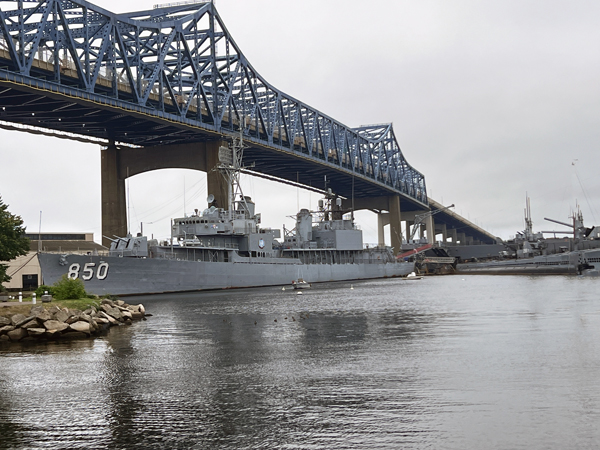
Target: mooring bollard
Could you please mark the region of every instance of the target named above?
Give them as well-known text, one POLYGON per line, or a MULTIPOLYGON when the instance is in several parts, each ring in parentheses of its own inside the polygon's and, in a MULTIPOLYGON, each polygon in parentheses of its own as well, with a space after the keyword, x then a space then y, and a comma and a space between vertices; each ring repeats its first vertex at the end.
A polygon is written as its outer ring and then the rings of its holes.
POLYGON ((32 304, 36 304, 36 293, 33 293, 32 296, 32 304))
POLYGON ((22 302, 22 292, 19 292, 19 297, 18 295, 19 301, 20 302, 22 302))

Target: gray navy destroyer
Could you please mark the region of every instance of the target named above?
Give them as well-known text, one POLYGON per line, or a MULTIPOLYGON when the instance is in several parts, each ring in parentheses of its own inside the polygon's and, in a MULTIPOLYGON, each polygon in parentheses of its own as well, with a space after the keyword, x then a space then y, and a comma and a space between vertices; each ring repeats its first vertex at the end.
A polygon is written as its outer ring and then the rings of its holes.
POLYGON ((171 240, 160 242, 141 235, 114 239, 107 255, 90 255, 43 253, 38 254, 44 284, 51 285, 64 275, 83 280, 87 291, 92 293, 123 295, 282 285, 291 285, 294 280, 302 279, 309 283, 405 276, 414 271, 414 263, 398 260, 390 247, 364 248, 361 230, 354 225, 353 214, 344 214, 341 208, 342 200, 328 189, 317 211, 300 210, 296 216, 295 229, 283 231, 261 227, 261 218, 251 198, 243 195, 239 182, 243 145, 241 136, 228 148, 223 147, 220 170, 227 180, 229 188, 228 209, 215 207, 213 195, 208 197, 209 207, 203 211, 173 220, 171 240))

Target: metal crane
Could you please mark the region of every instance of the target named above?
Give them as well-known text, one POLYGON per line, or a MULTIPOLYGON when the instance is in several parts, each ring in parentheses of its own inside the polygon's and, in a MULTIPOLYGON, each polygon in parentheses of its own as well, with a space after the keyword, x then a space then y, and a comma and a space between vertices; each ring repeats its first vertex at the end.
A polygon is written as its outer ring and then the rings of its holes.
POLYGON ((456 205, 452 204, 452 205, 427 212, 423 214, 415 215, 415 220, 412 231, 408 240, 408 242, 414 241, 413 240, 417 230, 422 223, 424 223, 425 219, 439 213, 447 210, 454 207, 456 205))

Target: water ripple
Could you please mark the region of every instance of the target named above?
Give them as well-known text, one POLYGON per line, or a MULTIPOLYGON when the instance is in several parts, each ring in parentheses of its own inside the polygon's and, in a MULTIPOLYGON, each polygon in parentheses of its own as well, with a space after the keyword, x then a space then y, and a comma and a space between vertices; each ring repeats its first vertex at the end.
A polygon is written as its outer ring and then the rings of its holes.
POLYGON ((475 277, 431 277, 421 281, 379 280, 355 283, 322 284, 301 296, 275 288, 163 296, 140 299, 154 316, 147 321, 113 329, 103 339, 62 344, 0 347, 0 449, 96 448, 101 449, 199 449, 211 448, 252 449, 337 449, 592 448, 600 438, 596 425, 600 416, 600 314, 594 281, 563 277, 475 277))

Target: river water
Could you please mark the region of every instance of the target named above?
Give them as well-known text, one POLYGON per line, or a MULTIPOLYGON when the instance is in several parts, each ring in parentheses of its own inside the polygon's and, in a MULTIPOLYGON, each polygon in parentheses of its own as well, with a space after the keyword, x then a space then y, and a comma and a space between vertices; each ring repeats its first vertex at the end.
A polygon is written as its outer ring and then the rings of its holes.
POLYGON ((430 277, 419 281, 391 280, 322 284, 301 295, 279 288, 253 289, 145 297, 139 299, 154 316, 130 326, 114 328, 105 337, 94 340, 29 346, 0 346, 0 449, 94 448, 99 449, 256 449, 591 449, 600 446, 600 280, 571 277, 456 276, 430 277))

